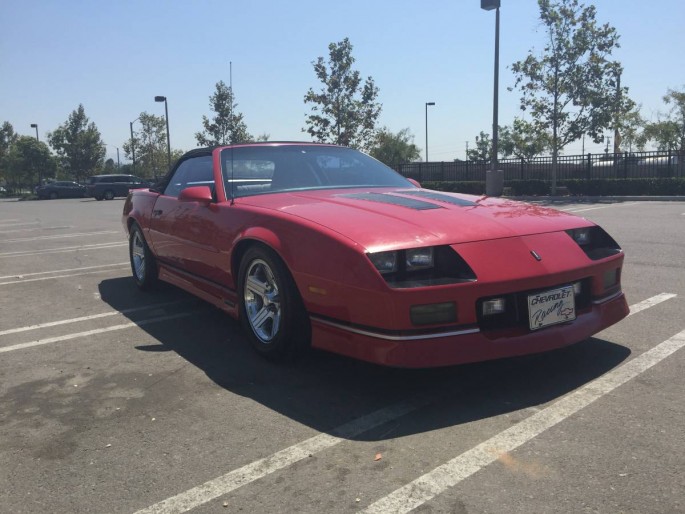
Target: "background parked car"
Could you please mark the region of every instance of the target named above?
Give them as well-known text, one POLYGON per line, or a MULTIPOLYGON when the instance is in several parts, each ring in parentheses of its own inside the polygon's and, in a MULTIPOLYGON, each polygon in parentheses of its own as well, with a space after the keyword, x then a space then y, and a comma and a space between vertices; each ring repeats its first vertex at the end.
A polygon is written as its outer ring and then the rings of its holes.
POLYGON ((87 196, 92 197, 99 201, 103 199, 111 200, 117 197, 126 197, 130 189, 138 189, 151 187, 152 183, 144 179, 131 175, 110 174, 106 175, 96 175, 89 178, 89 183, 87 187, 87 196))
POLYGON ((86 191, 86 187, 75 182, 69 181, 55 181, 44 185, 38 186, 35 191, 39 199, 75 198, 80 198, 85 196, 86 191))

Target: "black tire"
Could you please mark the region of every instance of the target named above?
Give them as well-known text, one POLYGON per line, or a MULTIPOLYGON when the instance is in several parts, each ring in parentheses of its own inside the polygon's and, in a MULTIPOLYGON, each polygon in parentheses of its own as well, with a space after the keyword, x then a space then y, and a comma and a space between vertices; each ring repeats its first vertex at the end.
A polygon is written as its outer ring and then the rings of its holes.
POLYGON ((310 322, 293 279, 284 263, 272 250, 260 245, 255 245, 247 250, 241 261, 239 271, 239 289, 240 319, 246 336, 255 350, 262 356, 270 360, 279 361, 293 358, 309 347, 311 336, 310 322))
POLYGON ((103 196, 105 200, 111 200, 115 198, 115 195, 113 191, 111 190, 106 190, 105 192, 104 190, 103 196))
POLYGON ((137 224, 133 224, 130 230, 129 237, 129 252, 132 274, 137 286, 142 290, 148 290, 152 288, 157 284, 158 278, 158 270, 155 259, 146 242, 141 229, 137 224))
POLYGON ((57 192, 54 191, 50 193, 49 198, 54 200, 58 198, 58 196, 57 192))

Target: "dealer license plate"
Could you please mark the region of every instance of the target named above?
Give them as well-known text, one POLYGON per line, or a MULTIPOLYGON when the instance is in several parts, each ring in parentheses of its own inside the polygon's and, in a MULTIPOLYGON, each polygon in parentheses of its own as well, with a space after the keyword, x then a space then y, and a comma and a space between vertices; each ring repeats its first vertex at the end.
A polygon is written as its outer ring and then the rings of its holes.
POLYGON ((548 326, 575 320, 576 318, 574 295, 573 286, 569 286, 556 289, 533 294, 528 296, 529 326, 531 330, 536 330, 548 326))

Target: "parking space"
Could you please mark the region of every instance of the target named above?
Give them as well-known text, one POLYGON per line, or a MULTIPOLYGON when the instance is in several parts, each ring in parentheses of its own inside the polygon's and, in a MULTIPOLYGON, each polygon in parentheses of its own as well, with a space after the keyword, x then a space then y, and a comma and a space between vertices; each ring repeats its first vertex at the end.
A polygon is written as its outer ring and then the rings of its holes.
POLYGON ((296 362, 278 366, 256 357, 242 336, 239 324, 207 304, 168 285, 148 294, 139 292, 130 277, 127 242, 120 224, 122 201, 99 202, 77 199, 36 202, 0 202, 0 504, 6 512, 241 512, 545 512, 677 512, 685 509, 683 372, 685 367, 685 205, 676 202, 568 203, 554 206, 600 223, 627 253, 622 281, 633 314, 589 340, 562 350, 521 358, 433 370, 390 370, 315 351, 296 362))

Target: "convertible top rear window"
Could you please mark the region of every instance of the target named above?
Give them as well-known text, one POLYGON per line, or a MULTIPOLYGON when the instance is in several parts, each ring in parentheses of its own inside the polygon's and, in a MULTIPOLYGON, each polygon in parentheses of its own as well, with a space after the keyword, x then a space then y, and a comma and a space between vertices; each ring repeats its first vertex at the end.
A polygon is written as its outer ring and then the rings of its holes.
POLYGON ((221 157, 223 178, 226 182, 226 190, 229 197, 239 197, 288 191, 294 191, 366 187, 394 187, 411 188, 415 187, 398 173, 376 160, 353 149, 321 145, 267 145, 261 146, 229 148, 222 150, 221 157))

